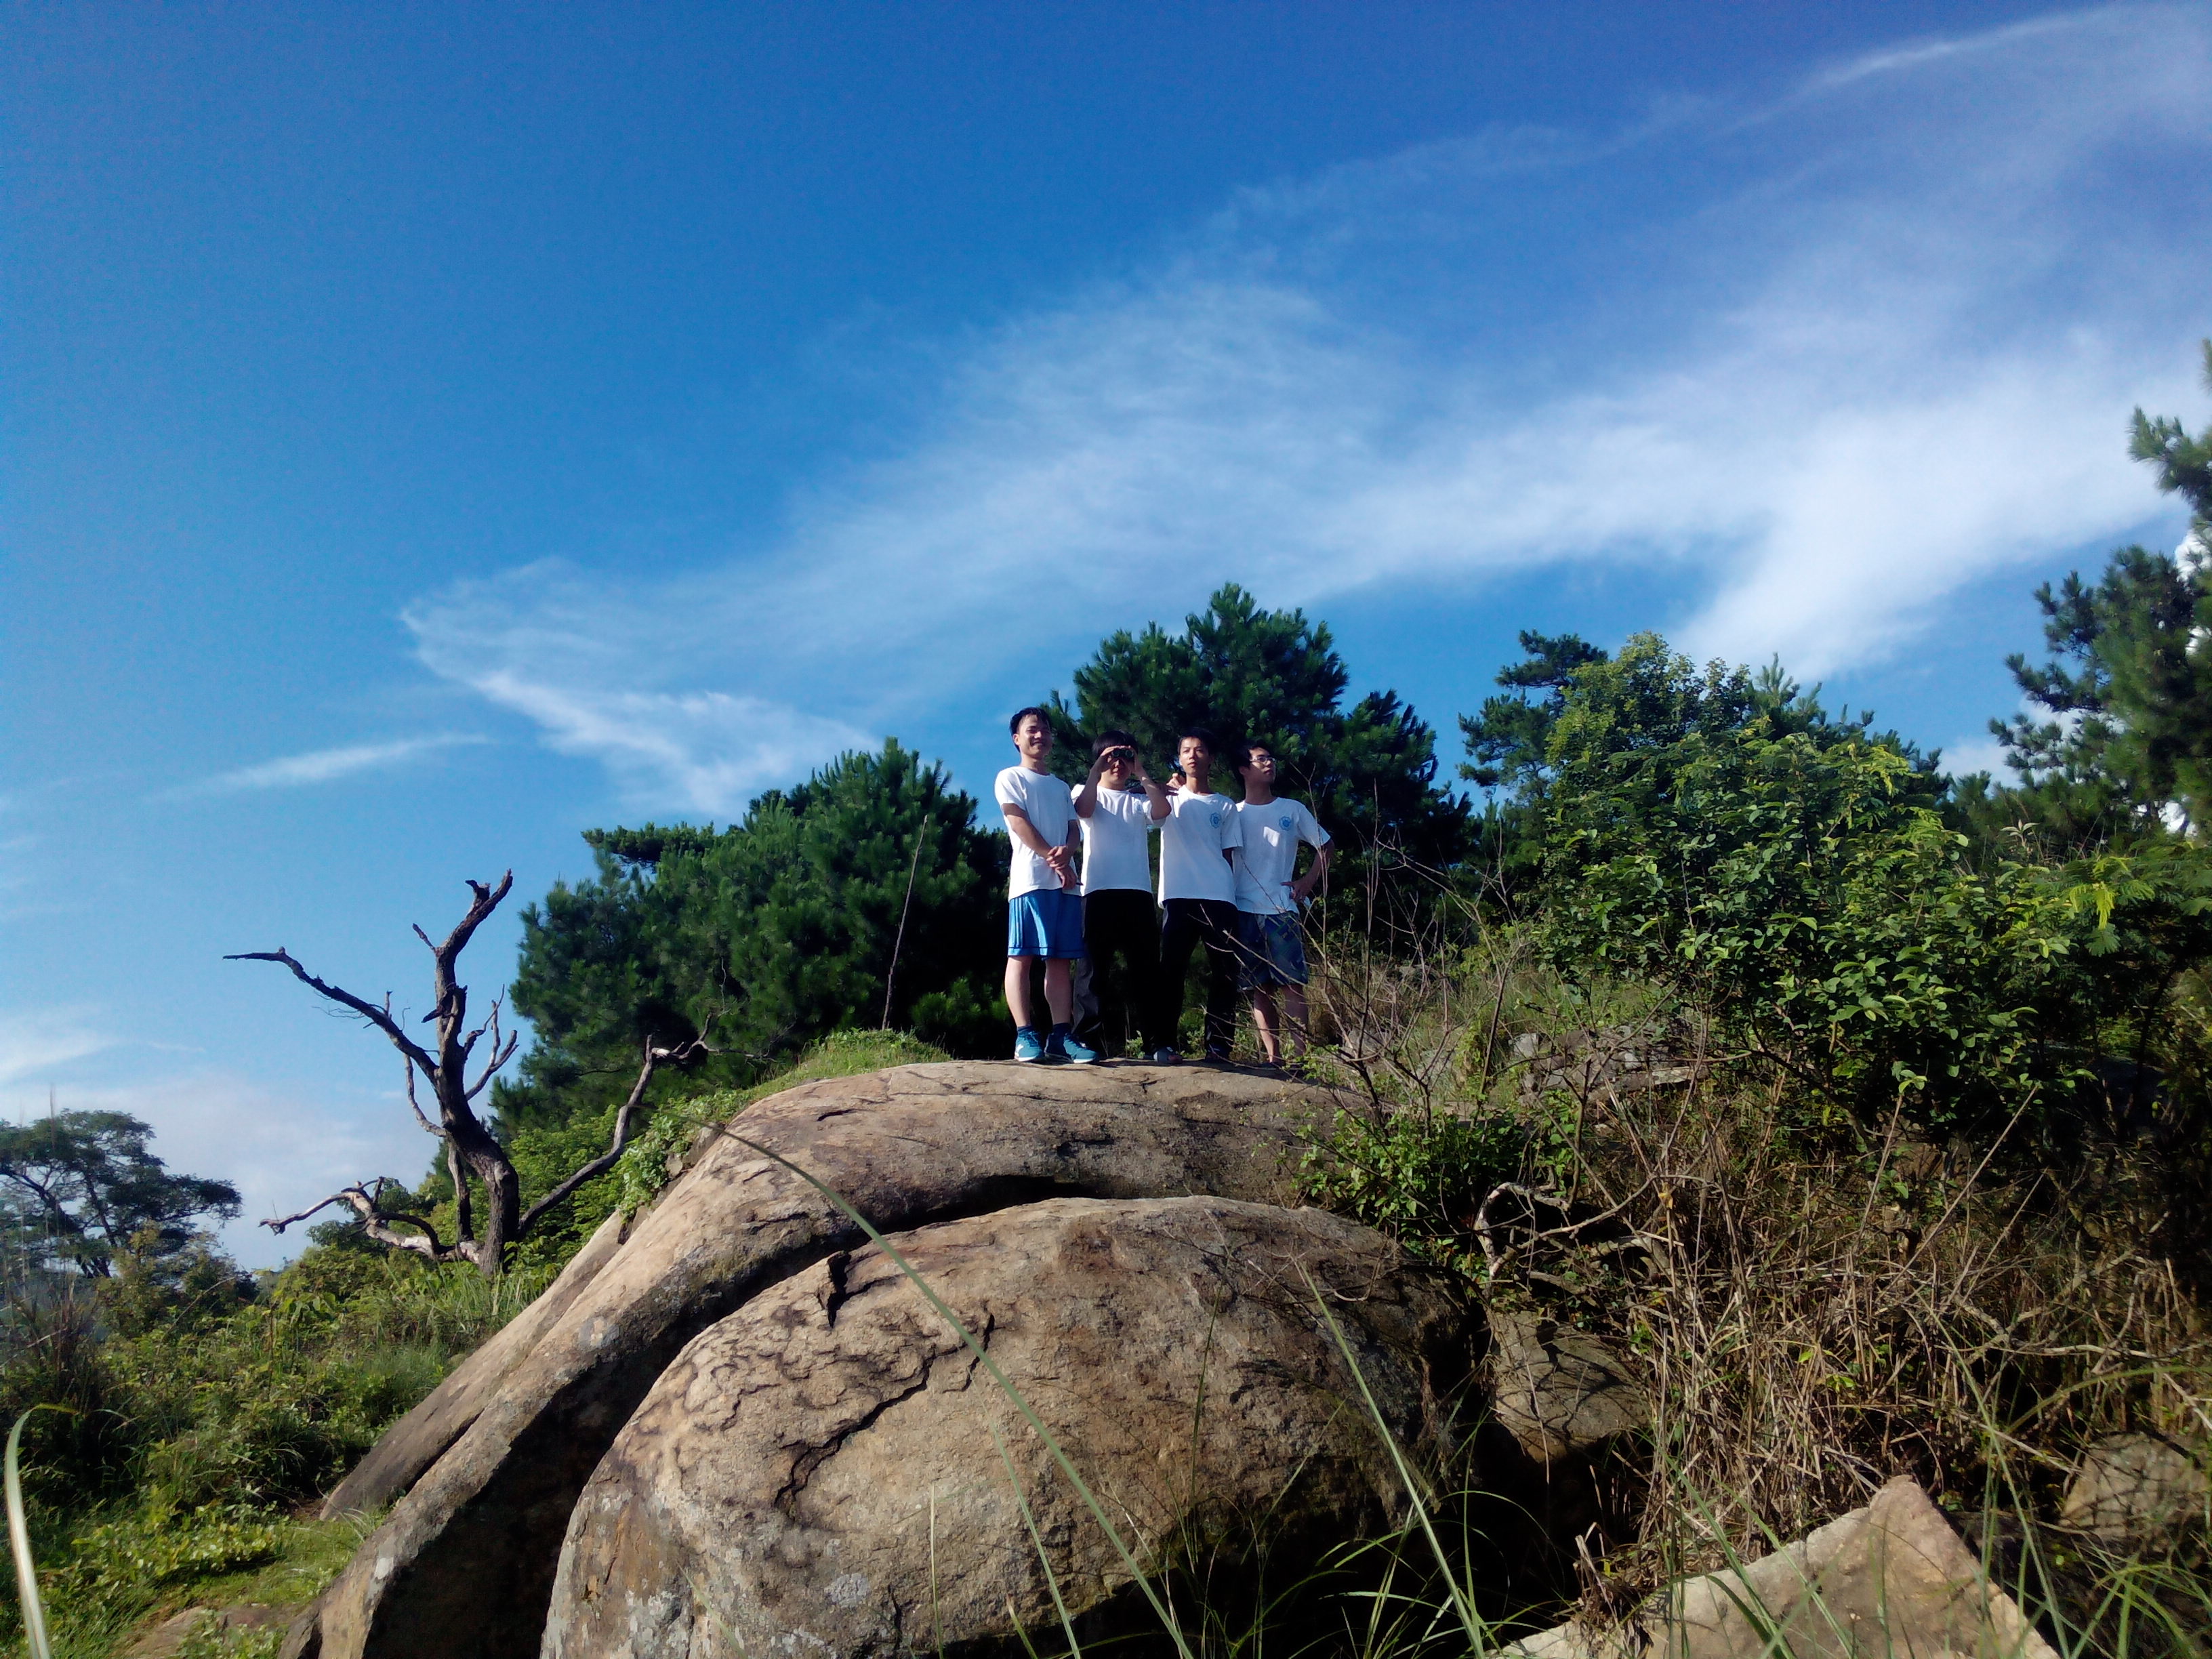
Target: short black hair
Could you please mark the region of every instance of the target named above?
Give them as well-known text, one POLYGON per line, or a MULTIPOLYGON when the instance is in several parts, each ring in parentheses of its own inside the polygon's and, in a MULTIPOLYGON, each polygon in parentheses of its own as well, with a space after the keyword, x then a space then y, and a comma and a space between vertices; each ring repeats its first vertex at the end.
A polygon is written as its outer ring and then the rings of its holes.
POLYGON ((1048 709, 1039 706, 1026 706, 1016 711, 1009 720, 1009 735, 1018 735, 1022 723, 1026 718, 1034 715, 1044 723, 1049 731, 1053 726, 1048 709))
POLYGON ((1092 742, 1091 750, 1095 759, 1110 749, 1119 747, 1137 748, 1137 739, 1131 732, 1115 728, 1102 732, 1092 742))
POLYGON ((1184 741, 1196 739, 1204 745, 1210 757, 1218 757, 1222 751, 1220 742, 1212 731, 1202 726, 1194 726, 1186 728, 1177 735, 1177 750, 1184 741))
POLYGON ((1240 771, 1250 764, 1253 752, 1256 750, 1268 752, 1271 756, 1276 753, 1273 744, 1263 738, 1251 738, 1235 745, 1235 766, 1240 771))

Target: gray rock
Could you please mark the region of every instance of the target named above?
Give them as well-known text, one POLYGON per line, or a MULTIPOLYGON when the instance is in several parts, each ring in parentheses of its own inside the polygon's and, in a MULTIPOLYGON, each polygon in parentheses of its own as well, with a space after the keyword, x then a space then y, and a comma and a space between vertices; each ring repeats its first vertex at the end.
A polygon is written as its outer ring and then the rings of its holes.
POLYGON ((2203 1468, 2187 1453, 2164 1438, 2142 1432, 2107 1437, 2087 1447, 2062 1501, 2061 1517, 2064 1523, 2112 1543, 2150 1541, 2171 1533, 2183 1522, 2203 1516, 2212 1488, 2203 1468))
POLYGON ((1988 1580, 1977 1558, 1915 1483, 1901 1476, 1882 1486, 1871 1504, 1745 1567, 1683 1581, 1620 1626, 1593 1632, 1571 1621, 1507 1649, 1510 1659, 1771 1659, 1776 1654, 1814 1659, 2057 1659, 2006 1593, 1988 1580))
POLYGON ((1492 1340, 1489 1367, 1493 1415, 1531 1459, 1547 1464, 1594 1450, 1618 1435, 1649 1424, 1650 1398, 1620 1357, 1604 1342, 1532 1312, 1492 1312, 1489 1320, 1492 1340))
MULTIPOLYGON (((337 1659, 529 1659, 536 1651, 568 1518, 592 1471, 658 1376, 690 1340, 776 1283, 864 1237, 807 1183, 731 1136, 708 1144, 614 1255, 482 1401, 467 1429, 410 1489, 325 1595, 316 1631, 295 1631, 287 1650, 337 1659)), ((752 1107, 732 1127, 817 1175, 884 1230, 901 1231, 1061 1194, 1133 1199, 1206 1193, 1268 1203, 1293 1199, 1297 1123, 1335 1107, 1338 1097, 1274 1079, 1202 1068, 1055 1068, 951 1062, 809 1084, 752 1107)))
POLYGON ((524 1310, 484 1343, 410 1413, 384 1432, 368 1455, 327 1497, 320 1513, 325 1521, 381 1508, 407 1489, 472 1424, 483 1405, 620 1248, 627 1231, 626 1218, 618 1212, 608 1217, 550 1286, 524 1310))
MULTIPOLYGON (((695 1340, 662 1376, 602 1461, 571 1518, 545 1633, 545 1659, 668 1659, 803 1653, 822 1659, 899 1653, 1021 1651, 1013 1619, 1052 1645, 1060 1635, 1044 1559, 1079 1631, 1104 1607, 1158 1628, 1132 1605, 1127 1567, 1020 1411, 889 1258, 872 1247, 822 1263, 765 1292, 695 1340), (1029 1501, 1037 1532, 1023 1517, 1013 1480, 1029 1501)), ((1325 1212, 1199 1198, 1146 1201, 1053 1200, 928 1228, 890 1241, 969 1328, 1079 1468, 1128 1545, 1144 1559, 1188 1526, 1265 1511, 1278 1562, 1385 1522, 1403 1494, 1354 1376, 1316 1307, 1324 1293, 1400 1443, 1433 1450, 1441 1431, 1434 1370, 1463 1364, 1466 1335, 1455 1305, 1376 1233, 1325 1212)))

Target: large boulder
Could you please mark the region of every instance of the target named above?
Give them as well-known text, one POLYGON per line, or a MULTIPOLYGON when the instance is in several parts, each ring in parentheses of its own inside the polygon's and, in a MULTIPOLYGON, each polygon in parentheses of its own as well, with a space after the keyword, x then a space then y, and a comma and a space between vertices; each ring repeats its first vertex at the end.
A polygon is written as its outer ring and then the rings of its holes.
MULTIPOLYGON (((603 1460, 571 1517, 545 1634, 546 1659, 669 1659, 801 1652, 822 1659, 939 1650, 1021 1652, 1020 1626, 1058 1632, 1052 1586, 1086 1638, 1113 1633, 1098 1621, 1151 1625, 1118 1552, 1015 1402, 881 1250, 834 1256, 765 1292, 696 1339, 660 1378, 603 1460)), ((1465 1334, 1455 1305, 1373 1231, 1323 1212, 1197 1197, 1131 1202, 1060 1199, 931 1227, 890 1241, 962 1321, 1070 1457, 1133 1553, 1156 1561, 1168 1541, 1205 1533, 1229 1556, 1261 1515, 1273 1550, 1304 1559, 1387 1519, 1405 1497, 1359 1384, 1362 1376, 1395 1437, 1417 1452, 1441 1437, 1440 1401, 1464 1370, 1465 1334), (1324 1300, 1360 1367, 1356 1377, 1319 1309, 1324 1300)))
POLYGON ((1204 1068, 1048 1068, 950 1062, 808 1084, 755 1106, 707 1146, 533 1346, 473 1402, 474 1420, 408 1491, 287 1644, 287 1653, 341 1659, 529 1659, 536 1651, 568 1516, 592 1470, 662 1371, 690 1340, 772 1286, 865 1237, 829 1200, 748 1140, 782 1156, 838 1191, 881 1229, 898 1231, 1061 1195, 1127 1199, 1212 1194, 1267 1203, 1294 1201, 1297 1125, 1340 1103, 1330 1093, 1265 1078, 1204 1068))

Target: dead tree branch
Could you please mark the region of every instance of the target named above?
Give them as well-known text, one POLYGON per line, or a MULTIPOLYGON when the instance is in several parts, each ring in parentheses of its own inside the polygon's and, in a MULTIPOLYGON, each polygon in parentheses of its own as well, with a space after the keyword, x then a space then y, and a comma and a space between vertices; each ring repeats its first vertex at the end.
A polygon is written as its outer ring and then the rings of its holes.
POLYGON ((337 1195, 356 1211, 379 1241, 441 1260, 468 1259, 489 1279, 498 1276, 507 1246, 520 1236, 520 1182, 510 1158, 475 1112, 472 1102, 515 1052, 520 1037, 500 1032, 502 999, 495 999, 488 1018, 473 1030, 467 1028, 467 990, 457 978, 458 960, 475 933, 512 890, 511 870, 495 884, 468 880, 472 897, 468 911, 441 942, 434 943, 418 924, 414 930, 433 955, 434 1002, 422 1023, 434 1025, 434 1046, 427 1046, 406 1034, 391 1012, 389 998, 382 1007, 311 973, 285 949, 234 954, 227 959, 270 961, 284 966, 317 994, 350 1011, 379 1030, 400 1050, 408 1066, 409 1099, 419 1121, 447 1142, 448 1167, 454 1182, 459 1237, 451 1244, 392 1233, 373 1195, 359 1185, 337 1195), (438 1105, 434 1126, 416 1099, 412 1083, 419 1071, 438 1105), (488 1034, 491 1052, 473 1083, 466 1076, 472 1053, 488 1034), (476 1232, 471 1178, 483 1188, 486 1201, 483 1231, 476 1232))
POLYGON ((521 1215, 519 1232, 526 1233, 539 1216, 555 1206, 580 1186, 612 1168, 628 1146, 634 1115, 641 1104, 656 1068, 661 1064, 683 1065, 711 1052, 702 1037, 671 1048, 656 1048, 649 1036, 644 1042, 642 1064, 629 1095, 617 1113, 609 1151, 570 1175, 521 1215))
POLYGON ((343 1204, 356 1211, 368 1237, 388 1247, 413 1252, 437 1263, 467 1259, 463 1243, 447 1244, 441 1241, 428 1219, 411 1213, 383 1211, 379 1201, 388 1178, 379 1176, 343 1188, 305 1210, 286 1218, 266 1219, 261 1224, 280 1236, 289 1227, 334 1205, 343 1204), (412 1234, 395 1231, 388 1224, 399 1222, 421 1230, 412 1234))

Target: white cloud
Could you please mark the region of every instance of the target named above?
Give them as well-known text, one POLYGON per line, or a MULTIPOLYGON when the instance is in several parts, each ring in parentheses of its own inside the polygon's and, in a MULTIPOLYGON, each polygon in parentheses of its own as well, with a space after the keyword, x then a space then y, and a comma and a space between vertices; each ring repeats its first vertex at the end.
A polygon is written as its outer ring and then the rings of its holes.
MULTIPOLYGON (((66 1088, 58 1102, 64 1109, 126 1112, 149 1123, 155 1132, 152 1149, 173 1171, 228 1180, 241 1194, 241 1216, 219 1230, 225 1248, 248 1267, 273 1266, 295 1255, 307 1241, 304 1226, 280 1237, 257 1224, 264 1217, 295 1213, 348 1183, 382 1173, 414 1182, 428 1168, 437 1145, 415 1124, 399 1097, 353 1112, 221 1072, 210 1071, 118 1086, 66 1088)), ((42 1087, 0 1090, 0 1113, 16 1121, 46 1111, 46 1094, 42 1087)))
POLYGON ((1964 777, 1978 772, 1988 773, 1998 784, 2009 784, 2016 781, 2008 763, 2003 747, 1994 736, 1985 732, 1942 746, 1942 768, 1954 777, 1964 777))
POLYGON ((117 1044, 98 1028, 98 1010, 83 1006, 64 1006, 0 1013, 0 1087, 12 1086, 30 1079, 39 1079, 73 1061, 113 1048, 117 1044))
POLYGON ((408 614, 429 666, 535 720, 556 747, 602 757, 637 799, 711 811, 941 696, 1007 672, 1047 672, 1097 637, 1101 613, 1172 615, 1231 578, 1275 604, 1310 604, 1367 584, 1414 590, 1547 566, 1659 568, 1680 580, 1681 642, 1697 653, 1784 661, 1811 677, 1899 652, 1971 582, 2135 527, 2157 504, 2121 441, 2130 406, 2189 407, 2192 337, 2203 329, 2201 202, 2180 184, 2212 161, 2201 99, 2212 77, 2212 23, 2202 9, 2118 8, 1859 58, 1753 112, 1689 102, 1624 136, 1510 133, 1419 150, 1243 195, 1138 276, 1097 287, 951 349, 924 429, 904 447, 797 494, 768 550, 639 593, 568 567, 539 566, 423 602, 408 614))
POLYGON ((173 792, 177 796, 197 796, 313 786, 368 771, 393 768, 417 757, 447 749, 483 743, 488 740, 478 735, 447 733, 373 744, 335 747, 279 758, 230 771, 173 792))

